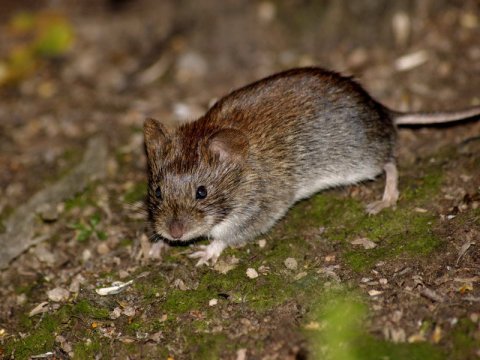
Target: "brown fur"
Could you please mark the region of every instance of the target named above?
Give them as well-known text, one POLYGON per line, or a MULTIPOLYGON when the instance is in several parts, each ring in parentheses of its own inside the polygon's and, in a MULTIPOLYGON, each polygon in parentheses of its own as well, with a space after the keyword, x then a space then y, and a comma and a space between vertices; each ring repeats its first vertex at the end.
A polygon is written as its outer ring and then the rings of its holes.
MULTIPOLYGON (((216 259, 225 246, 240 243, 268 230, 295 202, 327 187, 349 184, 368 179, 372 179, 385 169, 395 169, 393 150, 396 138, 395 117, 401 115, 389 110, 371 98, 363 88, 349 78, 318 68, 301 68, 273 75, 235 91, 221 99, 203 116, 194 122, 183 125, 170 133, 158 121, 150 119, 145 122, 145 139, 149 168, 149 214, 155 233, 172 241, 187 241, 200 236, 211 237, 215 243, 193 255, 201 258, 200 263, 216 259), (209 193, 205 199, 196 199, 196 188, 204 185, 209 193), (156 187, 161 187, 162 200, 155 198, 156 187)), ((374 213, 394 204, 398 195, 390 184, 396 184, 396 171, 391 170, 391 178, 383 200, 374 204, 369 210, 374 213)))

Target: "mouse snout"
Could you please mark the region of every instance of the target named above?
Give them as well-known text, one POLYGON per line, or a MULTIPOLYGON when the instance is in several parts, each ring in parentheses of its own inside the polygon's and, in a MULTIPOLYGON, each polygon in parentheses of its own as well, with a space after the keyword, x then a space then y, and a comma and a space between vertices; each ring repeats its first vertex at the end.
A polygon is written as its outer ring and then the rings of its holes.
POLYGON ((171 221, 168 228, 169 234, 175 239, 179 239, 184 235, 185 231, 185 225, 183 221, 176 219, 172 221, 171 221))

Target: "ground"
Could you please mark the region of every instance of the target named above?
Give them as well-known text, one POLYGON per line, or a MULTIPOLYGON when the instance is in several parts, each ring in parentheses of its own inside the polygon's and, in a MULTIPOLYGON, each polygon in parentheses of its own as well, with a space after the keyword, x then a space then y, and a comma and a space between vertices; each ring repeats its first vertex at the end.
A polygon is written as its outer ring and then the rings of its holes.
POLYGON ((365 214, 364 205, 380 197, 385 179, 326 191, 296 205, 268 234, 241 248, 226 250, 215 267, 198 267, 187 256, 195 246, 171 248, 158 259, 145 257, 149 247, 143 202, 146 189, 145 159, 141 129, 144 117, 151 116, 173 123, 189 121, 205 111, 211 102, 232 89, 269 74, 295 66, 318 65, 354 76, 378 100, 396 110, 456 109, 480 104, 480 6, 476 0, 454 1, 226 1, 85 1, 80 2, 2 1, 0 17, 0 240, 3 247, 0 296, 0 354, 5 358, 25 359, 39 354, 45 358, 214 359, 480 359, 480 124, 478 120, 450 126, 399 129, 398 153, 401 195, 396 209, 388 209, 373 217, 365 214), (99 295, 96 290, 132 280, 119 294, 99 295))

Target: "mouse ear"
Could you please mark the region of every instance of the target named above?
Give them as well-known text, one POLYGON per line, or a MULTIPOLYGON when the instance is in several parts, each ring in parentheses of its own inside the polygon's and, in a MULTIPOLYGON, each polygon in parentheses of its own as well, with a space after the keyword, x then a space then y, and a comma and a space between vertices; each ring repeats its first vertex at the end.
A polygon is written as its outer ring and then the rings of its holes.
POLYGON ((233 129, 222 129, 211 135, 208 141, 208 147, 211 152, 219 157, 220 160, 238 160, 242 161, 246 158, 248 151, 248 139, 241 131, 233 129))
POLYGON ((145 146, 147 157, 148 164, 150 168, 154 169, 164 151, 167 140, 167 131, 163 124, 159 121, 152 118, 147 118, 144 123, 144 138, 145 146))

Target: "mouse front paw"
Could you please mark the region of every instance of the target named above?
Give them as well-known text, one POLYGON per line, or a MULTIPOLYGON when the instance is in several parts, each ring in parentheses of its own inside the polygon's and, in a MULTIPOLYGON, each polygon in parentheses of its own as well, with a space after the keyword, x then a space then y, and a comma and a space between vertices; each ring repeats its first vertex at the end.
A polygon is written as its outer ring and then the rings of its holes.
POLYGON ((197 267, 203 265, 207 265, 209 264, 214 265, 225 248, 226 246, 222 241, 215 240, 208 245, 200 245, 199 248, 202 249, 187 256, 190 258, 194 258, 199 259, 196 265, 197 267))

